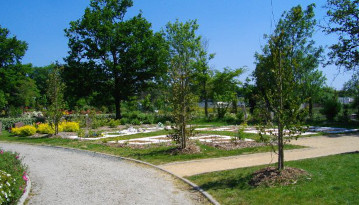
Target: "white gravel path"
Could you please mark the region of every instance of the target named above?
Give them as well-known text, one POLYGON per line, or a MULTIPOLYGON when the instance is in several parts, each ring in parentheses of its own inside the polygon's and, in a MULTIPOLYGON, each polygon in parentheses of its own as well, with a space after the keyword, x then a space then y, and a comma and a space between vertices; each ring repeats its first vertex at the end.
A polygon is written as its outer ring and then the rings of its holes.
POLYGON ((30 176, 32 183, 32 195, 28 204, 44 205, 57 204, 99 204, 103 205, 108 204, 197 204, 203 203, 204 199, 200 196, 198 192, 192 191, 190 187, 184 184, 180 181, 165 173, 146 166, 113 157, 86 152, 66 149, 17 144, 0 143, 0 148, 7 150, 19 152, 24 158, 24 163, 28 165, 30 176))

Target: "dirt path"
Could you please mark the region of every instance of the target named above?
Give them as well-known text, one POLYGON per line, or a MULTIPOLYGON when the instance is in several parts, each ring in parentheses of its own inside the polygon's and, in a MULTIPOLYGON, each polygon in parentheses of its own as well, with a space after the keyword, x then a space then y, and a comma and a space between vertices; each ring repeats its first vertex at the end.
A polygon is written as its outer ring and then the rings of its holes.
MULTIPOLYGON (((161 165, 160 167, 180 176, 189 176, 204 173, 239 168, 273 163, 277 162, 277 155, 268 152, 266 153, 259 153, 229 157, 206 159, 172 163, 161 165)), ((298 145, 307 146, 310 148, 291 150, 285 151, 284 157, 286 161, 298 160, 302 159, 319 157, 349 152, 359 151, 359 134, 354 135, 344 135, 322 136, 301 138, 297 140, 294 140, 290 143, 298 145)))
POLYGON ((29 173, 32 183, 32 193, 28 204, 44 205, 55 204, 99 204, 103 205, 108 204, 201 204, 204 202, 198 192, 194 191, 188 186, 171 176, 153 168, 124 160, 114 157, 88 152, 58 148, 37 146, 20 144, 12 144, 0 142, 0 147, 3 149, 18 152, 24 159, 24 163, 28 165, 29 173))

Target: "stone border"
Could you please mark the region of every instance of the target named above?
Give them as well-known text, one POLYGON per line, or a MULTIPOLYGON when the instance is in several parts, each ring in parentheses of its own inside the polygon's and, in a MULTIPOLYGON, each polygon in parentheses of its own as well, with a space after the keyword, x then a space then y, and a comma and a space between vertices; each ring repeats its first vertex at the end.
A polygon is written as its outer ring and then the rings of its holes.
POLYGON ((27 181, 25 190, 26 190, 20 198, 17 204, 18 205, 23 205, 28 197, 31 189, 31 181, 29 176, 27 173, 26 177, 29 179, 27 181))
MULTIPOLYGON (((189 185, 194 189, 199 192, 206 198, 208 199, 208 201, 215 205, 219 205, 221 204, 217 201, 207 192, 194 183, 188 180, 173 173, 153 164, 139 160, 114 155, 110 154, 93 151, 88 150, 84 150, 67 147, 58 146, 42 145, 23 143, 16 143, 10 142, 10 145, 11 144, 24 144, 29 145, 46 147, 62 149, 67 150, 71 150, 80 152, 84 152, 91 153, 97 155, 101 155, 103 156, 116 158, 133 162, 140 164, 146 165, 164 172, 171 175, 189 185)), ((21 198, 21 200, 26 193, 26 198, 25 198, 21 204, 19 200, 18 205, 22 205, 26 199, 28 195, 30 190, 28 189, 27 188, 26 192, 21 198)), ((30 182, 30 186, 29 189, 31 187, 31 183, 29 178, 28 182, 30 182)), ((8 141, 4 143, 9 143, 8 141)))

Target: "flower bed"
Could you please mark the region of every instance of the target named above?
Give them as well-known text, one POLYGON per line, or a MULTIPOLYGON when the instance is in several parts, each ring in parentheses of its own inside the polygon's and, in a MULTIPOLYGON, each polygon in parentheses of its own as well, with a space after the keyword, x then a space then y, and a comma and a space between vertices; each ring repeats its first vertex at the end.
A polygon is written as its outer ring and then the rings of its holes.
POLYGON ((26 170, 27 170, 26 166, 22 163, 18 153, 14 153, 5 151, 0 149, 0 204, 15 204, 20 198, 25 191, 26 185, 27 180, 28 182, 27 174, 26 170))

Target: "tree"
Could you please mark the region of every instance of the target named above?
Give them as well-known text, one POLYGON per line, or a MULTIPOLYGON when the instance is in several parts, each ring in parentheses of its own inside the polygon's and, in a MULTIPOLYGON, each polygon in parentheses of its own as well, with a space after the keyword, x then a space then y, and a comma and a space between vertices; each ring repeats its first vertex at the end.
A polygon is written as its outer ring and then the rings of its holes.
POLYGON ((59 131, 58 126, 63 115, 64 103, 64 98, 63 94, 65 86, 61 78, 61 69, 59 65, 57 65, 52 71, 49 75, 49 77, 47 83, 48 83, 47 98, 48 99, 50 104, 49 105, 46 113, 50 120, 50 125, 51 123, 54 127, 55 131, 55 135, 57 135, 59 131))
POLYGON ((23 41, 17 39, 15 36, 11 37, 9 36, 10 34, 9 30, 0 26, 0 88, 0 109, 5 108, 9 104, 13 104, 17 102, 16 95, 16 88, 19 81, 25 79, 27 72, 26 67, 21 65, 21 60, 25 53, 27 49, 27 43, 23 41))
POLYGON ((197 100, 194 94, 191 90, 195 80, 194 75, 196 71, 195 67, 199 56, 199 52, 201 52, 201 37, 196 35, 195 31, 199 28, 196 20, 183 23, 177 20, 175 23, 168 23, 166 26, 166 38, 170 47, 170 58, 169 65, 170 69, 169 74, 169 78, 171 90, 171 102, 173 110, 172 114, 175 124, 175 132, 174 136, 181 145, 182 149, 186 148, 186 143, 191 131, 187 126, 191 118, 191 112, 193 111, 193 107, 197 100))
POLYGON ((263 49, 263 54, 256 54, 256 68, 254 75, 256 79, 256 83, 265 106, 261 108, 269 125, 274 122, 276 128, 276 132, 270 132, 271 135, 275 137, 278 145, 278 170, 284 169, 284 152, 283 150, 285 129, 289 131, 285 133, 290 136, 296 134, 302 130, 301 123, 304 119, 304 113, 300 105, 306 101, 301 94, 303 87, 303 75, 306 71, 306 59, 312 57, 317 50, 313 48, 314 41, 310 41, 316 22, 314 19, 314 10, 315 4, 310 4, 304 12, 300 6, 293 7, 289 12, 284 13, 276 26, 274 33, 267 37, 269 43, 263 49))
POLYGON ((224 68, 223 72, 217 71, 216 71, 211 83, 212 83, 212 94, 215 105, 217 109, 218 119, 222 119, 227 111, 228 107, 232 104, 237 107, 237 97, 238 85, 240 82, 235 78, 237 77, 243 73, 243 69, 240 69, 242 68, 232 70, 228 68, 224 68))
POLYGON ((359 73, 357 72, 356 72, 349 81, 344 84, 343 89, 346 93, 350 94, 350 96, 354 97, 354 102, 352 105, 352 107, 357 109, 357 114, 359 114, 359 73))
POLYGON ((210 60, 214 58, 215 54, 214 53, 210 54, 209 55, 207 51, 208 47, 208 41, 203 41, 202 44, 201 50, 199 53, 198 59, 196 67, 196 72, 195 74, 197 86, 197 90, 200 94, 200 98, 204 101, 205 108, 204 106, 205 116, 208 117, 208 110, 209 92, 210 88, 209 87, 209 82, 211 79, 212 71, 208 65, 210 60))
POLYGON ((124 20, 127 9, 133 5, 132 0, 90 0, 90 7, 86 8, 83 17, 76 21, 70 22, 70 28, 65 30, 66 35, 69 39, 70 52, 66 60, 69 63, 86 63, 95 64, 106 73, 108 74, 108 81, 111 81, 111 90, 116 110, 116 119, 121 118, 121 101, 127 100, 131 96, 138 94, 141 90, 145 88, 147 83, 152 81, 166 71, 166 66, 165 62, 167 55, 167 45, 160 33, 154 33, 151 29, 151 25, 147 20, 143 18, 141 13, 134 17, 128 20, 124 20))
POLYGON ((344 66, 346 70, 354 70, 358 68, 359 64, 359 23, 358 25, 359 17, 359 0, 327 0, 327 14, 329 17, 329 24, 325 27, 324 31, 329 34, 333 33, 337 34, 339 38, 339 42, 331 46, 330 45, 331 52, 330 50, 329 55, 330 61, 327 63, 333 63, 338 66, 344 66))

